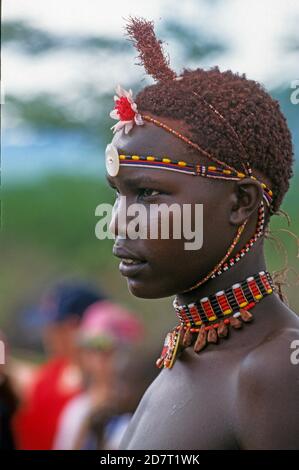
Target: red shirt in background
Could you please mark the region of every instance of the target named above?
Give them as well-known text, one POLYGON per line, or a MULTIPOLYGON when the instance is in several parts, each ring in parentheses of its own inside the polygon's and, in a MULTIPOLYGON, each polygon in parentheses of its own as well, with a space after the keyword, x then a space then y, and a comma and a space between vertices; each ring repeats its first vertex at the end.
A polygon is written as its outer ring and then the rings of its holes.
POLYGON ((47 363, 39 369, 36 380, 30 391, 26 400, 16 414, 14 421, 14 428, 18 448, 25 450, 48 450, 52 449, 53 443, 60 414, 67 402, 81 392, 81 379, 79 371, 69 360, 62 358, 56 358, 47 363))

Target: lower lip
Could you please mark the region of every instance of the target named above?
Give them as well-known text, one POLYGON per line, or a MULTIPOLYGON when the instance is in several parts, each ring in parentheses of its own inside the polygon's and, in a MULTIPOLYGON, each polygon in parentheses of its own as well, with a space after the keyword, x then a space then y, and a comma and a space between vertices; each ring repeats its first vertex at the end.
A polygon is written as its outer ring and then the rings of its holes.
POLYGON ((127 264, 123 261, 121 261, 119 265, 119 269, 122 275, 126 277, 132 277, 136 275, 146 266, 147 262, 140 261, 140 262, 132 264, 127 264))

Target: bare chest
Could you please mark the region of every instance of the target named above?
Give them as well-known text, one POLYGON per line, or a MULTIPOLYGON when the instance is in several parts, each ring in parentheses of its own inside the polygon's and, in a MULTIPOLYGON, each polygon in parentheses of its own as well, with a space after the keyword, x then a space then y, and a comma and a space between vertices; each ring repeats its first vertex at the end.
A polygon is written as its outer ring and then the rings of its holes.
POLYGON ((215 365, 203 364, 201 368, 189 366, 177 363, 172 370, 163 370, 147 391, 140 403, 126 434, 121 447, 129 449, 229 449, 235 448, 230 427, 230 419, 233 405, 232 396, 233 376, 232 367, 226 374, 224 368, 220 369, 215 365))

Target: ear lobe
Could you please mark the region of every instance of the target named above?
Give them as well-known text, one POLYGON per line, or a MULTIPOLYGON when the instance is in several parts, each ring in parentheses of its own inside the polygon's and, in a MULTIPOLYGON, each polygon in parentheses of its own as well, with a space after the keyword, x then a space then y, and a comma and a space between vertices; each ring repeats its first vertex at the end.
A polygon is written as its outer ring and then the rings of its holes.
POLYGON ((245 179, 236 182, 234 194, 233 192, 232 197, 232 205, 230 215, 230 223, 234 225, 240 225, 252 215, 256 211, 259 206, 263 196, 263 191, 261 186, 258 182, 253 180, 250 178, 243 178, 245 179))

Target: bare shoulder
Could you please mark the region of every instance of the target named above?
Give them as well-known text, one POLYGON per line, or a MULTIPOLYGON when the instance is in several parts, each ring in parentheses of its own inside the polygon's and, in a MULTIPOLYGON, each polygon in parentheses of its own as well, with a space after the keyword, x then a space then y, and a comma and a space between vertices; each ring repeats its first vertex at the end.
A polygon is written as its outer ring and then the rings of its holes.
POLYGON ((299 318, 298 325, 296 320, 289 325, 266 336, 263 341, 246 355, 239 368, 237 384, 237 401, 235 417, 235 432, 241 448, 256 449, 299 449, 299 318))
POLYGON ((294 367, 296 364, 294 358, 299 345, 299 317, 284 304, 280 304, 278 309, 280 320, 271 331, 264 334, 260 343, 250 350, 241 362, 240 371, 240 381, 254 381, 258 378, 261 382, 266 384, 269 379, 271 385, 276 381, 281 381, 283 378, 293 380, 298 378, 299 367, 294 367))

